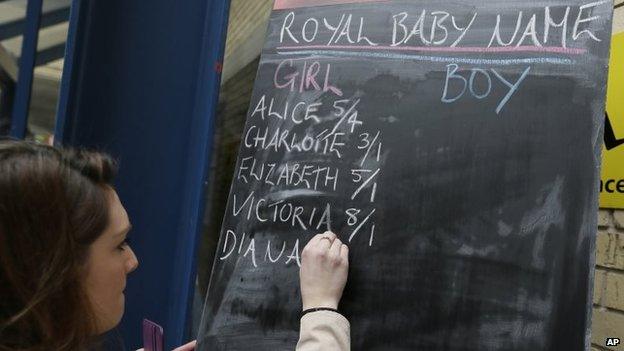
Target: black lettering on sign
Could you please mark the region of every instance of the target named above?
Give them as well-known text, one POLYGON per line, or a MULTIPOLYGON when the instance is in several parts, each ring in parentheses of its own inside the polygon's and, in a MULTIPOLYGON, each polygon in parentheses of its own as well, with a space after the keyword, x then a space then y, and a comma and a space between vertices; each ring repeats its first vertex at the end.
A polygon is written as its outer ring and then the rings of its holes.
POLYGON ((604 138, 605 146, 607 150, 611 150, 619 146, 624 144, 624 138, 617 139, 615 133, 610 120, 607 112, 605 115, 605 125, 604 138))
POLYGON ((624 194, 624 179, 609 179, 605 180, 601 180, 600 183, 600 192, 613 193, 620 193, 624 194))

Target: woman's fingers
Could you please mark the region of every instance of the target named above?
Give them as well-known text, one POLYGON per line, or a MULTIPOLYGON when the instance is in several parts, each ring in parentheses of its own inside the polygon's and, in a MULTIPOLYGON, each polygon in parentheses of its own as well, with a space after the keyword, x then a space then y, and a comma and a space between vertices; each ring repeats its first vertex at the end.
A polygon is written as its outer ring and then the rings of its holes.
POLYGON ((196 340, 194 340, 173 350, 174 351, 194 351, 196 347, 196 340))
POLYGON ((305 246, 302 252, 302 259, 306 260, 307 257, 312 256, 322 256, 326 254, 330 247, 336 237, 335 233, 328 232, 323 233, 315 235, 305 246))
POLYGON ((335 239, 331 246, 329 250, 329 256, 331 263, 335 264, 340 262, 341 256, 340 252, 341 252, 342 243, 340 239, 335 239))
POLYGON ((347 271, 348 251, 342 247, 346 247, 334 233, 327 232, 318 235, 311 239, 302 252, 302 257, 300 273, 301 287, 301 294, 304 309, 319 307, 337 308, 346 282, 348 272, 347 271))
POLYGON ((340 256, 344 263, 345 262, 348 266, 348 260, 349 250, 347 245, 343 244, 341 246, 340 252, 340 256))
POLYGON ((328 231, 324 233, 316 236, 315 235, 316 242, 315 244, 321 249, 326 250, 330 247, 336 238, 336 234, 328 231))
MULTIPOLYGON (((194 351, 196 348, 196 344, 197 344, 196 340, 194 340, 192 341, 175 349, 172 351, 194 351)), ((138 350, 136 351, 144 351, 144 349, 142 348, 138 350)))

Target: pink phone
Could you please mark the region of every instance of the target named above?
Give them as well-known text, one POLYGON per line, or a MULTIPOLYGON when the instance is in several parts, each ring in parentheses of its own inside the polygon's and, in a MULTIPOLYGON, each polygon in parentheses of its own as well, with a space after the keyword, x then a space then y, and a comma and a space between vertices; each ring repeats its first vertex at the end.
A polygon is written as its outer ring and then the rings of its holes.
POLYGON ((143 345, 144 351, 163 351, 164 347, 164 333, 163 328, 159 325, 147 319, 143 319, 143 345))

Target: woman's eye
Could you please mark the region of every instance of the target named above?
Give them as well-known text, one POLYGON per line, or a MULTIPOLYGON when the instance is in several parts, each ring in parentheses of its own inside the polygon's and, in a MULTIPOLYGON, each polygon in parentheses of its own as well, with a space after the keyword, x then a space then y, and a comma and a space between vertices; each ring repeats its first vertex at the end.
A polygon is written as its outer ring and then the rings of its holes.
POLYGON ((124 250, 128 247, 130 242, 129 238, 126 238, 118 247, 118 249, 123 251, 124 250))

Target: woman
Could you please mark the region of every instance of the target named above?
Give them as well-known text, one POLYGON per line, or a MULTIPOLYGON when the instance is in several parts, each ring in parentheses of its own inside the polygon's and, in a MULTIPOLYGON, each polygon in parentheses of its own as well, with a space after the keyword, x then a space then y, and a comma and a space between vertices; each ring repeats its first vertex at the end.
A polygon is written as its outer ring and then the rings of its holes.
MULTIPOLYGON (((97 336, 115 327, 121 319, 124 309, 124 291, 127 277, 139 264, 127 240, 131 225, 127 214, 111 184, 116 171, 115 163, 108 155, 78 150, 60 150, 51 147, 16 141, 0 141, 0 350, 48 351, 53 350, 85 350, 91 348, 97 336)), ((348 249, 330 232, 312 238, 302 253, 301 284, 304 308, 336 308, 346 281, 348 249)), ((333 311, 317 311, 304 314, 298 350, 328 349, 348 349, 348 321, 333 311)), ((181 347, 178 351, 194 349, 194 342, 181 347)))

